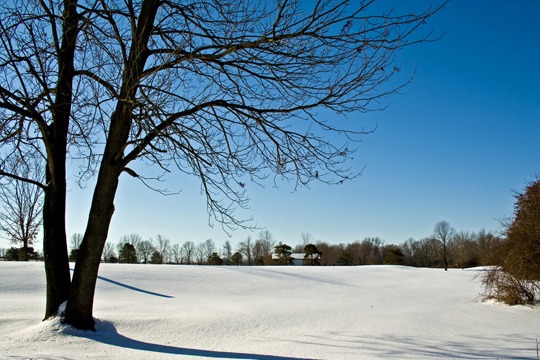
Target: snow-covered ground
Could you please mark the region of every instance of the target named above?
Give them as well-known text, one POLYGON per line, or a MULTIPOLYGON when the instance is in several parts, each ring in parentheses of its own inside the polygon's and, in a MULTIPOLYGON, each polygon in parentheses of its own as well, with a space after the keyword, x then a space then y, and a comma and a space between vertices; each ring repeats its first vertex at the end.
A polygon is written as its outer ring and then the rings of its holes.
POLYGON ((454 270, 448 271, 389 266, 337 267, 217 267, 102 264, 95 299, 94 314, 98 323, 98 332, 81 332, 64 327, 55 320, 40 322, 44 311, 45 287, 43 263, 0 262, 0 359, 255 359, 272 360, 295 359, 435 359, 448 358, 471 359, 537 359, 537 341, 540 337, 540 309, 528 307, 510 307, 479 302, 480 284, 476 276, 480 270, 454 270))

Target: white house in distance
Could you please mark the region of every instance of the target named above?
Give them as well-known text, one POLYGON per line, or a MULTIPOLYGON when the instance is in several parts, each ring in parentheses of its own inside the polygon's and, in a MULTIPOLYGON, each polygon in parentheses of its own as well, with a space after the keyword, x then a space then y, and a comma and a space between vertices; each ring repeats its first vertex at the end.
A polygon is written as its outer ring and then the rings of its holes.
MULTIPOLYGON (((293 266, 302 266, 304 265, 304 261, 305 253, 292 253, 289 257, 291 260, 293 266)), ((278 254, 273 253, 272 256, 272 260, 279 260, 280 258, 278 254)), ((317 259, 319 258, 319 254, 313 254, 314 258, 317 259)))

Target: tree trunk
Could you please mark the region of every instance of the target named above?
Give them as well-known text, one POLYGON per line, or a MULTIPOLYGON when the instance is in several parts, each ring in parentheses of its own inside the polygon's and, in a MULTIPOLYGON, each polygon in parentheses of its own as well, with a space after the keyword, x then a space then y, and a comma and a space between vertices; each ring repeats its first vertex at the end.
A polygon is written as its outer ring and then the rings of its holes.
POLYGON ((25 235, 25 237, 23 237, 23 249, 22 256, 19 252, 19 261, 28 261, 28 239, 25 235))
POLYGON ((444 268, 446 272, 448 269, 447 252, 447 248, 445 243, 443 246, 444 263, 444 268))
POLYGON ((119 103, 116 110, 111 116, 111 127, 97 179, 91 206, 86 230, 78 253, 65 315, 64 322, 78 329, 95 331, 93 315, 93 304, 98 272, 102 253, 107 237, 110 224, 114 210, 114 200, 118 186, 119 177, 122 171, 122 155, 129 134, 131 115, 129 107, 124 103, 119 103))
POLYGON ((47 141, 45 145, 47 152, 46 181, 47 185, 45 192, 43 212, 43 226, 44 232, 43 247, 47 284, 47 301, 45 319, 57 314, 59 306, 68 299, 70 284, 69 258, 67 248, 67 238, 65 230, 66 196, 66 170, 67 142, 72 101, 72 92, 74 72, 74 57, 78 31, 77 0, 65 0, 62 18, 62 41, 60 51, 58 55, 58 77, 57 90, 53 114, 53 123, 47 128, 42 130, 47 141))
POLYGON ((70 274, 68 253, 67 246, 67 239, 65 231, 65 211, 66 207, 65 198, 66 191, 65 178, 65 162, 57 166, 52 166, 57 173, 53 177, 47 167, 47 180, 48 186, 45 192, 43 212, 43 227, 44 231, 43 242, 43 250, 47 283, 46 304, 45 319, 49 318, 56 315, 60 305, 67 300, 70 288, 70 274))
POLYGON ((64 321, 76 328, 86 330, 94 330, 93 305, 96 283, 101 257, 108 233, 109 227, 114 210, 114 200, 117 189, 120 172, 117 167, 104 159, 99 173, 86 230, 78 253, 64 321))

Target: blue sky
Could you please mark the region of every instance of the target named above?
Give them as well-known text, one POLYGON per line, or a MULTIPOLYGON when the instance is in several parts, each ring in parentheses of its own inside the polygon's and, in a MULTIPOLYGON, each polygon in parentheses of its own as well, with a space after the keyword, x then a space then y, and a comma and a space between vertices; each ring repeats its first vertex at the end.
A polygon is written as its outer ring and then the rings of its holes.
MULTIPOLYGON (((365 114, 350 114, 348 120, 354 126, 377 126, 377 130, 360 143, 351 166, 358 170, 364 168, 362 176, 341 186, 312 185, 293 192, 293 184, 282 184, 276 189, 269 182, 265 188, 249 185, 250 209, 237 212, 240 217, 254 217, 254 223, 268 229, 276 240, 293 245, 301 242, 301 232, 310 232, 316 240, 332 243, 345 243, 371 236, 379 236, 389 243, 400 243, 410 237, 419 238, 430 235, 437 220, 448 220, 457 230, 476 231, 483 229, 498 231, 501 219, 512 214, 514 190, 519 190, 540 171, 540 29, 540 2, 535 0, 502 1, 484 0, 467 1, 453 0, 429 22, 434 31, 445 36, 436 42, 408 48, 397 57, 403 72, 416 72, 413 82, 398 95, 389 97, 387 110, 365 114)), ((121 179, 109 240, 116 243, 123 234, 137 233, 147 239, 161 233, 175 243, 190 241, 198 243, 210 238, 220 246, 227 238, 234 245, 249 236, 256 237, 259 231, 238 230, 229 238, 218 225, 209 228, 204 198, 200 194, 198 181, 184 175, 165 185, 170 189, 182 188, 180 195, 164 197, 151 191, 137 181, 126 176, 121 179)), ((68 236, 84 230, 91 188, 80 190, 74 185, 70 188, 68 208, 68 236)), ((9 244, 2 239, 1 248, 9 244)))

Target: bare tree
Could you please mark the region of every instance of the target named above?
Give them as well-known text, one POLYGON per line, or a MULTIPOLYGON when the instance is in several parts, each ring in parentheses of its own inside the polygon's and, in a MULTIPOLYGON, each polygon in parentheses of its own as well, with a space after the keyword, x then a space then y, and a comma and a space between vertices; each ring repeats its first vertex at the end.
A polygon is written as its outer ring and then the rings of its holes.
POLYGON ((79 233, 74 233, 70 239, 70 248, 73 249, 79 249, 80 246, 82 241, 83 235, 79 233))
POLYGON ((128 235, 124 235, 120 238, 118 246, 119 250, 124 244, 128 243, 132 245, 136 249, 143 240, 142 236, 138 234, 134 233, 128 235))
POLYGON ((302 242, 302 246, 304 247, 309 244, 312 244, 313 242, 313 238, 312 234, 304 232, 302 232, 301 236, 302 242))
MULTIPOLYGON (((6 178, 0 184, 0 232, 12 242, 22 247, 22 249, 19 254, 19 259, 23 261, 28 260, 29 247, 35 243, 38 234, 42 223, 42 216, 43 196, 42 189, 32 183, 19 181, 12 178, 6 178)), ((30 168, 24 163, 18 163, 14 167, 19 175, 24 177, 40 179, 40 168, 34 163, 30 168)))
POLYGON ((2 165, 15 154, 37 156, 46 160, 46 181, 33 181, 44 190, 44 246, 47 286, 46 318, 55 314, 60 304, 67 300, 64 322, 83 329, 93 329, 92 308, 98 269, 114 209, 114 200, 122 172, 147 181, 129 166, 138 159, 162 168, 166 172, 175 169, 198 178, 206 198, 209 215, 228 229, 247 225, 235 216, 234 208, 246 206, 246 182, 257 183, 268 177, 290 179, 299 187, 313 180, 336 184, 356 176, 345 164, 355 148, 346 144, 360 135, 318 115, 323 108, 338 115, 384 107, 382 100, 408 82, 394 61, 398 49, 426 40, 429 33, 420 29, 437 8, 414 14, 408 10, 401 14, 372 7, 374 1, 320 1, 304 7, 299 1, 259 2, 225 0, 193 1, 134 0, 126 3, 109 0, 11 0, 0 9, 0 140, 1 144, 0 175, 18 177, 2 165), (97 176, 88 221, 71 281, 68 261, 65 226, 67 158, 80 164, 80 181, 97 176), (329 133, 344 135, 340 145, 329 133))
POLYGON ((455 231, 448 221, 439 221, 434 228, 433 238, 441 243, 443 251, 443 258, 445 271, 449 270, 448 269, 448 247, 449 243, 455 234, 455 231))
POLYGON ((208 257, 206 257, 206 246, 204 242, 197 245, 194 250, 195 259, 197 264, 199 265, 203 265, 208 259, 208 257))
POLYGON ((180 264, 182 260, 182 253, 179 244, 173 244, 171 248, 171 261, 175 263, 176 264, 180 264))
POLYGON ((79 249, 82 242, 82 239, 83 235, 79 233, 74 233, 70 239, 70 249, 69 260, 72 261, 76 261, 78 254, 79 249))
POLYGON ((230 264, 232 255, 233 255, 232 251, 232 247, 230 241, 228 240, 224 242, 223 249, 223 259, 225 264, 228 265, 230 264))
POLYGON ((246 261, 247 261, 247 265, 253 265, 253 250, 252 248, 253 244, 251 236, 248 236, 246 239, 238 244, 238 252, 244 255, 245 255, 246 261))
POLYGON ((144 240, 138 241, 136 247, 137 255, 139 259, 143 264, 147 264, 150 260, 151 255, 156 251, 156 249, 152 242, 152 238, 148 240, 144 240))
POLYGON ((195 247, 194 243, 190 241, 186 241, 182 246, 181 251, 182 249, 182 263, 189 264, 191 264, 193 260, 194 250, 195 252, 195 247))
POLYGON ((262 246, 262 251, 264 256, 270 256, 272 253, 274 249, 276 242, 272 234, 269 230, 262 230, 259 234, 257 240, 261 242, 262 246))
POLYGON ((104 247, 102 258, 104 262, 108 263, 111 262, 117 262, 118 260, 115 253, 114 246, 111 242, 107 242, 104 247))
POLYGON ((335 245, 331 245, 325 242, 318 241, 316 244, 317 247, 323 254, 320 261, 321 265, 329 266, 332 265, 336 265, 339 252, 339 250, 335 245))
POLYGON ((164 263, 168 263, 170 259, 170 253, 171 249, 170 240, 166 238, 163 235, 159 234, 156 237, 157 247, 157 251, 160 253, 162 262, 164 263))
POLYGON ((210 258, 215 251, 215 244, 212 239, 208 239, 203 243, 204 245, 204 255, 207 261, 210 258))

